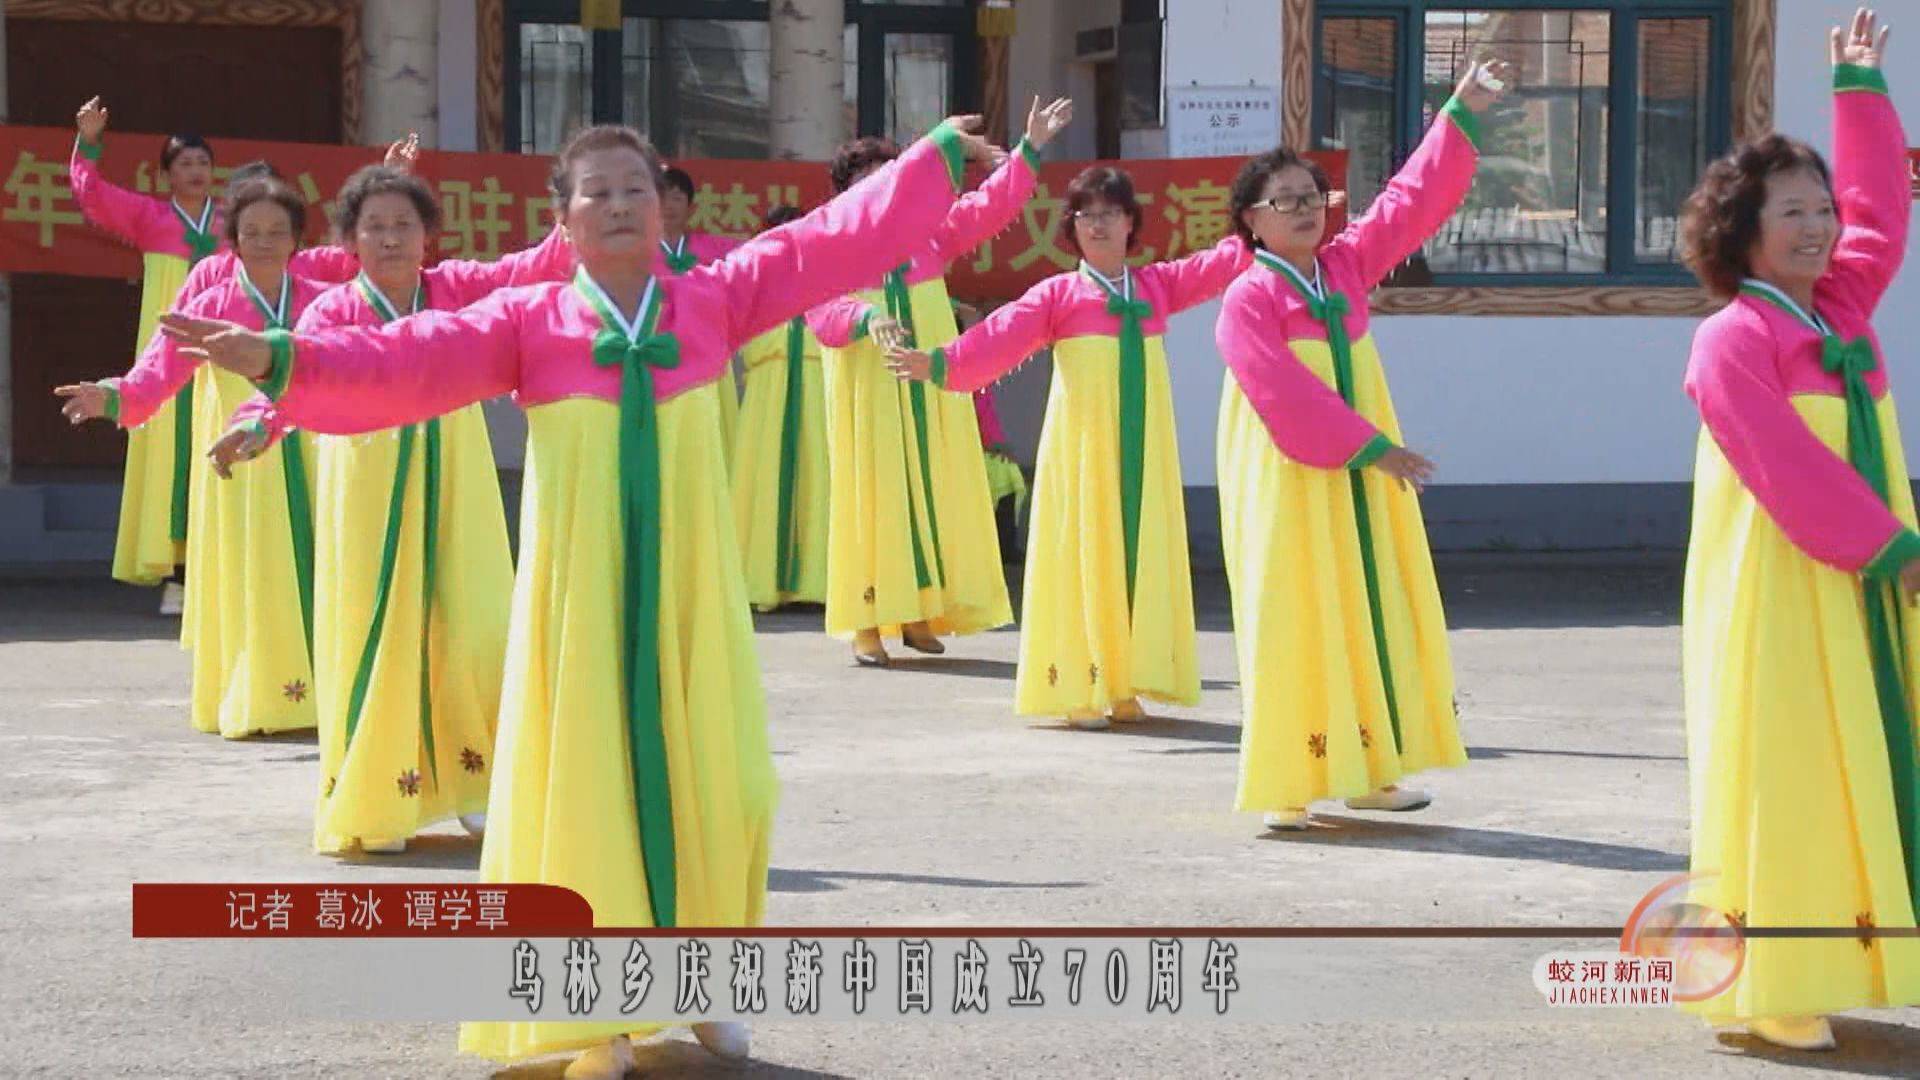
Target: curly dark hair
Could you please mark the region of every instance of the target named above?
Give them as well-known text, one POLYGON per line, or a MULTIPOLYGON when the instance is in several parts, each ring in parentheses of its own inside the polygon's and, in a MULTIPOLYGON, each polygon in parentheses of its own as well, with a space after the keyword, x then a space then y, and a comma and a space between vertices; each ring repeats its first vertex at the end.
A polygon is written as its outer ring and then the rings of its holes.
POLYGON ((356 230, 366 199, 377 194, 396 194, 404 196, 413 204, 426 230, 431 233, 440 224, 440 211, 436 200, 424 181, 415 175, 382 165, 369 165, 358 170, 350 176, 339 191, 333 218, 334 229, 342 237, 351 237, 356 230))
POLYGON ((1249 244, 1257 246, 1257 240, 1243 219, 1244 213, 1259 202, 1269 180, 1272 176, 1288 168, 1302 168, 1309 174, 1318 192, 1325 197, 1332 189, 1331 179, 1319 164, 1290 148, 1280 147, 1252 158, 1243 164, 1231 185, 1230 200, 1231 223, 1236 233, 1249 244))
POLYGON ((1121 168, 1105 165, 1095 165, 1084 170, 1073 179, 1065 192, 1065 212, 1060 216, 1059 237, 1063 245, 1076 255, 1082 255, 1075 231, 1075 215, 1097 199, 1111 204, 1127 214, 1131 222, 1127 250, 1131 253, 1137 249, 1141 240, 1143 214, 1130 174, 1121 168))
POLYGON ((763 229, 771 229, 799 219, 804 216, 801 210, 790 205, 774 205, 764 216, 763 229))
POLYGON ((894 160, 902 153, 900 147, 889 138, 867 136, 848 141, 838 148, 830 165, 830 176, 835 194, 845 192, 865 169, 894 160))
POLYGON ((189 149, 199 149, 206 153, 211 163, 214 156, 212 148, 205 138, 196 133, 176 133, 169 136, 164 144, 159 159, 162 170, 169 169, 179 154, 189 149))
POLYGON ((1760 234, 1760 214, 1766 200, 1766 182, 1770 176, 1804 169, 1816 175, 1831 193, 1831 172, 1821 155, 1807 143, 1780 134, 1772 134, 1737 146, 1729 154, 1711 163, 1683 206, 1680 217, 1678 249, 1683 262, 1711 294, 1725 300, 1737 294, 1741 280, 1751 274, 1750 253, 1760 234))
POLYGON ((589 152, 620 148, 632 150, 645 159, 657 188, 662 182, 663 167, 659 154, 647 137, 635 129, 622 125, 593 125, 580 130, 567 141, 555 157, 549 180, 550 191, 564 203, 574 192, 572 169, 577 160, 589 152))
POLYGON ((230 191, 225 226, 226 239, 231 247, 238 247, 241 214, 249 207, 259 202, 273 202, 288 214, 296 247, 303 239, 306 223, 306 205, 304 199, 292 188, 283 181, 272 177, 261 177, 248 180, 230 191))

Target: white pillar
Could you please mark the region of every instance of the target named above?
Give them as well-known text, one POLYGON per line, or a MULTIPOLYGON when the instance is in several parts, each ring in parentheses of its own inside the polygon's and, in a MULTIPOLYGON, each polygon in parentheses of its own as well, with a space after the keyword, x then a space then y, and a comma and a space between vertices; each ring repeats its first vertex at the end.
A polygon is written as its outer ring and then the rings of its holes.
POLYGON ((371 144, 390 142, 417 131, 424 147, 439 146, 437 41, 439 24, 438 0, 366 0, 362 8, 364 140, 371 144))
POLYGON ((769 8, 771 60, 770 68, 771 150, 774 159, 823 161, 829 159, 843 138, 844 77, 843 68, 844 0, 773 0, 769 8))

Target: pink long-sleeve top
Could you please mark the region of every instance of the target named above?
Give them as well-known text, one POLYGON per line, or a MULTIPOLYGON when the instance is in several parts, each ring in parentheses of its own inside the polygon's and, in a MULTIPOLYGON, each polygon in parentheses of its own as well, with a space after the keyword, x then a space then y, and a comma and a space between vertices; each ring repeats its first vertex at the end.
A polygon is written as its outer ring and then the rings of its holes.
MULTIPOLYGON (((424 420, 508 392, 525 408, 581 396, 618 403, 622 371, 593 363, 592 342, 604 327, 600 316, 572 284, 551 283, 502 290, 459 312, 430 311, 376 327, 343 328, 295 336, 284 370, 273 371, 264 382, 285 387, 276 394, 278 410, 291 425, 323 433, 356 434, 424 420)), ((960 148, 952 130, 943 127, 853 189, 800 219, 760 234, 722 259, 679 276, 654 278, 663 301, 654 332, 677 337, 680 363, 653 376, 657 401, 719 378, 733 353, 754 336, 817 303, 871 280, 903 259, 909 244, 942 221, 960 173, 960 148)))
MULTIPOLYGON (((994 170, 978 187, 955 201, 940 225, 912 250, 904 278, 909 286, 944 276, 950 265, 1008 227, 1032 195, 1037 183, 1038 153, 1023 139, 1000 167, 994 170)), ((808 327, 826 348, 844 348, 864 335, 873 307, 865 297, 850 294, 836 298, 807 312, 808 327)), ((871 287, 878 283, 870 281, 862 284, 871 287)))
MULTIPOLYGON (((108 182, 100 173, 96 161, 102 145, 77 139, 69 158, 69 183, 75 202, 89 223, 144 253, 171 255, 192 262, 192 252, 185 238, 185 227, 172 200, 139 194, 108 182)), ((207 230, 218 237, 223 229, 223 218, 216 205, 207 216, 207 230)))
MULTIPOLYGON (((360 270, 358 258, 348 249, 331 244, 297 249, 289 261, 289 273, 327 286, 350 281, 360 270)), ((232 250, 224 248, 195 265, 177 295, 173 306, 175 310, 184 310, 184 305, 202 293, 223 283, 239 270, 239 258, 232 250)))
MULTIPOLYGON (((1308 301, 1281 271, 1261 268, 1229 285, 1215 332, 1216 344, 1234 379, 1284 455, 1304 465, 1329 469, 1353 465, 1363 449, 1384 436, 1290 350, 1289 342, 1301 340, 1327 341, 1326 327, 1310 313, 1308 301)), ((1432 236, 1460 206, 1471 188, 1478 161, 1476 120, 1465 106, 1452 100, 1434 122, 1416 150, 1365 212, 1325 244, 1318 256, 1322 288, 1345 296, 1352 310, 1343 318, 1349 341, 1358 342, 1371 331, 1367 297, 1382 280, 1432 236)))
MULTIPOLYGON (((1122 319, 1108 311, 1108 294, 1103 286, 1081 271, 1056 274, 1031 287, 1022 297, 999 308, 945 347, 935 350, 937 370, 944 371, 939 384, 950 390, 971 392, 994 382, 1042 348, 1066 339, 1092 336, 1119 337, 1122 319)), ((1145 337, 1163 335, 1169 317, 1218 296, 1251 262, 1251 248, 1235 235, 1210 248, 1178 260, 1158 262, 1129 270, 1134 299, 1149 303, 1152 313, 1141 321, 1145 337)))
MULTIPOLYGON (((113 391, 116 403, 113 417, 122 428, 132 429, 145 422, 192 378, 201 361, 184 355, 171 337, 156 333, 132 369, 123 377, 102 381, 113 391)), ((189 300, 181 310, 188 315, 231 321, 253 330, 265 329, 265 319, 242 283, 237 262, 230 278, 189 300)), ((326 284, 289 274, 287 322, 293 323, 318 296, 328 288, 326 284)), ((268 297, 269 302, 277 302, 278 295, 268 297)))
MULTIPOLYGON (((1700 325, 1693 343, 1684 385, 1708 431, 1738 478, 1792 542, 1814 560, 1848 572, 1868 571, 1883 554, 1913 555, 1920 544, 1843 456, 1823 444, 1792 406, 1794 396, 1812 394, 1844 397, 1844 377, 1823 369, 1823 336, 1790 313, 1767 301, 1744 294, 1700 325)), ((1814 311, 1843 340, 1872 340, 1878 363, 1864 378, 1876 401, 1888 391, 1884 357, 1870 322, 1905 253, 1912 202, 1906 136, 1878 75, 1844 65, 1836 69, 1832 179, 1842 227, 1829 270, 1814 285, 1814 311)))

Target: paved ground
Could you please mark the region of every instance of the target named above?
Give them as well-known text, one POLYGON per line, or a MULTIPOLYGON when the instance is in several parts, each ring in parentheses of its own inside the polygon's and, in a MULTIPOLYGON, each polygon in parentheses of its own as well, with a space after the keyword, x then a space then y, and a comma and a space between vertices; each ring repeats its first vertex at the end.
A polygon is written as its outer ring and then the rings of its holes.
MULTIPOLYGON (((768 921, 778 924, 1617 924, 1650 885, 1685 867, 1685 781, 1679 705, 1676 567, 1640 560, 1504 557, 1443 562, 1471 765, 1423 779, 1438 801, 1419 816, 1336 813, 1298 839, 1263 839, 1257 818, 1230 812, 1238 736, 1235 673, 1222 583, 1201 581, 1203 706, 1132 729, 1086 734, 1021 722, 1009 714, 1016 636, 1007 632, 959 643, 949 657, 883 673, 856 671, 809 613, 763 618, 761 642, 783 788, 768 921)), ((186 667, 149 595, 89 580, 13 581, 0 588, 0 1076, 487 1077, 487 1064, 457 1056, 449 1026, 313 1024, 291 1004, 250 994, 248 951, 129 940, 131 880, 452 880, 472 878, 478 849, 450 831, 392 861, 352 864, 309 854, 312 738, 229 744, 188 730, 186 667)), ((1781 1055, 1667 1012, 1555 1012, 1542 1006, 1528 979, 1543 942, 1300 943, 1301 1022, 1277 1026, 1054 1023, 758 1026, 753 1075, 812 1076, 1753 1076, 1803 1070, 1886 1076, 1920 1075, 1920 1009, 1853 1015, 1836 1024, 1844 1048, 1828 1056, 1781 1055)), ((649 1072, 726 1075, 683 1039, 643 1050, 649 1072)), ((557 1077, 559 1067, 540 1064, 505 1076, 557 1077)))

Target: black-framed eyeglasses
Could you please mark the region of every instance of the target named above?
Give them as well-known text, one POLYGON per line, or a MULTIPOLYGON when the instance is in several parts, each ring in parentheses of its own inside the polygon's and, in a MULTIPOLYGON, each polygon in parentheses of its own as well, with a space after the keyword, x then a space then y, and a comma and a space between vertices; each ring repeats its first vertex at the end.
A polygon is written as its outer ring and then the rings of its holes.
POLYGON ((1253 204, 1253 208, 1267 208, 1284 215, 1313 212, 1323 209, 1328 205, 1328 197, 1323 193, 1317 191, 1309 194, 1299 195, 1282 195, 1253 204))
POLYGON ((1115 224, 1128 216, 1127 211, 1111 208, 1107 208, 1095 211, 1081 210, 1072 212, 1071 217, 1077 222, 1092 226, 1103 226, 1115 224))

